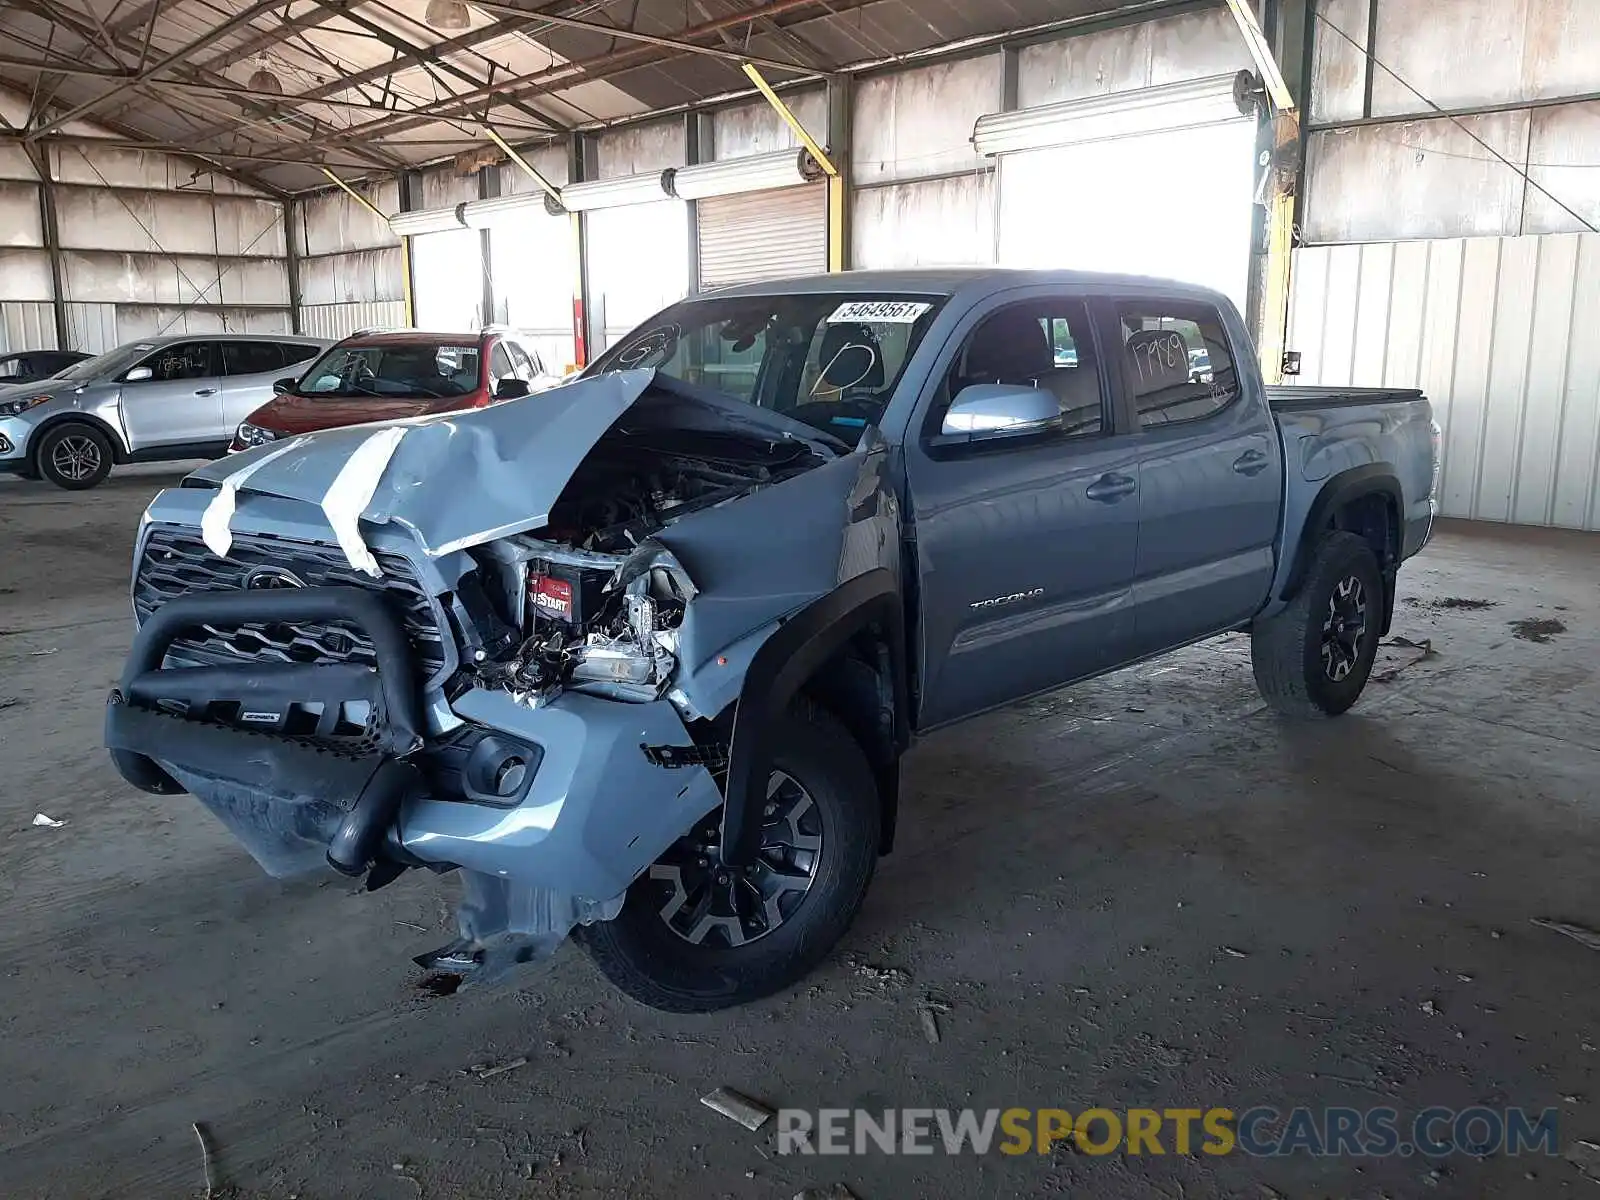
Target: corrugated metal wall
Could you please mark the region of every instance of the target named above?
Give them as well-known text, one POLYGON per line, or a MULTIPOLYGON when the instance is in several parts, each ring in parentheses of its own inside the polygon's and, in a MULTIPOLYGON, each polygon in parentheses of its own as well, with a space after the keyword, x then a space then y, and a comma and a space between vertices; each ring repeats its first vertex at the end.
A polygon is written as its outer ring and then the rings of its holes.
POLYGON ((1443 435, 1442 510, 1446 516, 1600 530, 1600 341, 1590 331, 1600 327, 1600 234, 1562 234, 1527 237, 1454 239, 1299 249, 1295 254, 1288 348, 1303 353, 1302 383, 1337 385, 1421 387, 1431 398, 1443 435))
POLYGON ((862 80, 856 89, 850 167, 852 193, 851 264, 857 268, 880 269, 938 265, 985 265, 996 261, 993 163, 976 155, 970 140, 977 118, 1001 106, 1001 57, 991 54, 862 80))
MULTIPOLYGON (((34 169, 22 147, 8 143, 0 144, 0 354, 27 349, 55 348, 58 340, 53 305, 53 284, 48 253, 45 249, 40 193, 34 169)), ((27 117, 27 101, 0 91, 0 119, 13 127, 21 127, 27 117)))
POLYGON ((1308 167, 1299 222, 1306 245, 1294 255, 1289 348, 1304 354, 1303 382, 1420 386, 1430 394, 1445 432, 1442 508, 1448 516, 1600 530, 1600 342, 1589 335, 1600 313, 1600 189, 1600 102, 1547 103, 1594 93, 1600 36, 1593 0, 1453 0, 1446 13, 1426 0, 1319 0, 1309 114, 1308 167), (1505 111, 1438 117, 1432 107, 1509 106, 1505 111), (1367 107, 1368 43, 1376 60, 1367 107))
MULTIPOLYGON (((346 336, 362 327, 405 326, 405 270, 400 241, 385 222, 342 191, 330 190, 292 202, 291 231, 300 260, 300 323, 304 334, 333 340, 346 336)), ((388 179, 357 187, 382 213, 399 212, 399 181, 388 179)))

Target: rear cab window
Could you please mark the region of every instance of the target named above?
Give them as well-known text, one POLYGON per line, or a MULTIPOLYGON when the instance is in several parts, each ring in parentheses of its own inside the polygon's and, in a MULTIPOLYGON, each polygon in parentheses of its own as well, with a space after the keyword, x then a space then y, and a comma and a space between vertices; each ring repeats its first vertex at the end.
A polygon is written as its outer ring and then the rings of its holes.
POLYGON ((1238 398, 1240 390, 1232 352, 1219 312, 1210 305, 1191 303, 1121 303, 1117 308, 1124 374, 1141 429, 1206 419, 1224 410, 1238 398))

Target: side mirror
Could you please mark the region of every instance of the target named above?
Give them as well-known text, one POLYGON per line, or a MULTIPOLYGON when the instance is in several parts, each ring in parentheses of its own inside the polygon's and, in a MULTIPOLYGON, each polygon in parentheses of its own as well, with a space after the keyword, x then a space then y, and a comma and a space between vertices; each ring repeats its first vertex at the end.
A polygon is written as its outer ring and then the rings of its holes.
POLYGON ((1033 387, 1003 384, 979 384, 966 387, 957 394, 944 418, 940 435, 951 440, 970 441, 1030 435, 1061 429, 1060 403, 1052 392, 1033 387))
POLYGON ((272 384, 272 391, 274 396, 283 395, 292 391, 298 382, 296 378, 291 377, 277 380, 272 384))
POLYGON ((145 366, 139 366, 128 371, 124 378, 124 382, 139 382, 151 380, 153 376, 152 368, 145 366))
POLYGON ((498 401, 524 397, 530 394, 530 388, 528 382, 514 375, 500 380, 494 394, 494 399, 498 401))

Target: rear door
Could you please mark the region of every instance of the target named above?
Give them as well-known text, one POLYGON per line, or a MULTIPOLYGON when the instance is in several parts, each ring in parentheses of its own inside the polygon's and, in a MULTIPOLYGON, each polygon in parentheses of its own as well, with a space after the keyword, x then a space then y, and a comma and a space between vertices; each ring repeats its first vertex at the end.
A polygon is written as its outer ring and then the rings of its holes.
POLYGON ((130 369, 147 368, 152 372, 149 380, 127 381, 126 374, 120 385, 120 405, 133 452, 191 444, 198 446, 225 441, 221 393, 221 352, 213 340, 172 343, 155 350, 130 369))
POLYGON ((1031 289, 1004 294, 974 308, 950 342, 904 439, 919 585, 919 728, 946 723, 1098 672, 1113 664, 1131 634, 1129 602, 1138 535, 1136 436, 1116 426, 1098 345, 1085 301, 1075 295, 1031 289), (1012 439, 941 446, 939 436, 945 411, 963 386, 1000 383, 1047 389, 1060 404, 1062 430, 1012 439))
POLYGON ((255 410, 272 399, 272 383, 283 376, 285 366, 283 348, 276 342, 239 339, 220 343, 225 374, 222 381, 222 417, 225 434, 231 436, 237 426, 255 410))
POLYGON ((1271 416, 1241 330, 1235 335, 1217 306, 1188 299, 1149 297, 1111 301, 1103 326, 1114 343, 1125 412, 1138 429, 1140 535, 1133 589, 1136 648, 1141 657, 1245 623, 1265 600, 1273 573, 1283 484, 1281 456, 1271 416))

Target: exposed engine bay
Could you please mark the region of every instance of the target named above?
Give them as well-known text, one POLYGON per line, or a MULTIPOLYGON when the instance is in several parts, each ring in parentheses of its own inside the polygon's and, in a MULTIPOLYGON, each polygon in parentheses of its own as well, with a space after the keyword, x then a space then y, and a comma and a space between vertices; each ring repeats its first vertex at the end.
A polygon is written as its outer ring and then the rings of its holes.
POLYGON ((503 615, 521 637, 511 653, 479 667, 478 676, 503 687, 524 703, 539 706, 567 689, 634 703, 659 699, 677 663, 677 630, 696 589, 684 568, 655 535, 684 516, 730 501, 809 469, 821 460, 803 443, 619 428, 606 436, 576 470, 541 528, 480 548, 480 557, 493 560, 503 615))

